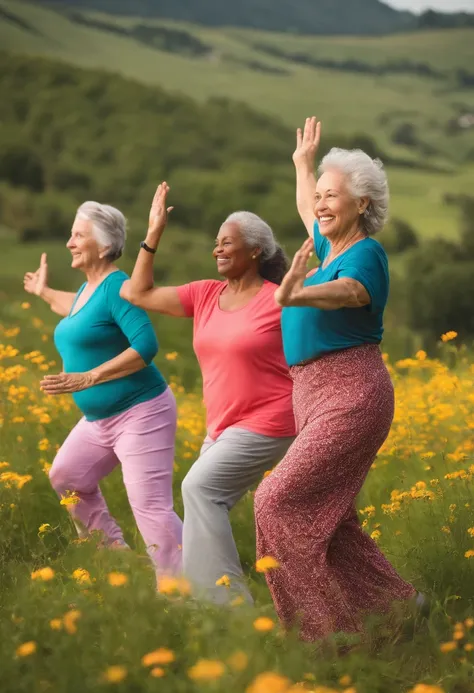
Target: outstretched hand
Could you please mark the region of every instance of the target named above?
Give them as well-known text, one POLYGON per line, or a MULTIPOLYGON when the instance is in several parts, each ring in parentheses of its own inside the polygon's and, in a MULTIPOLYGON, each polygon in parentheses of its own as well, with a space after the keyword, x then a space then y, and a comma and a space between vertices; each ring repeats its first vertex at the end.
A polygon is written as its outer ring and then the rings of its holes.
POLYGON ((56 375, 46 375, 40 383, 41 390, 47 394, 52 395, 56 395, 77 392, 89 388, 94 384, 93 374, 87 373, 60 373, 56 375))
POLYGON ((24 288, 28 293, 41 296, 44 290, 47 286, 48 274, 47 257, 46 253, 42 253, 39 268, 33 273, 28 271, 24 276, 24 288))
POLYGON ((167 195, 170 189, 167 183, 164 181, 157 187, 150 210, 148 232, 150 234, 160 236, 166 226, 168 218, 168 214, 173 210, 173 207, 166 207, 167 195))
POLYGON ((296 166, 304 164, 313 170, 315 162, 316 155, 319 148, 321 133, 321 124, 314 116, 310 118, 306 118, 304 129, 298 128, 296 134, 296 148, 293 154, 293 160, 296 166))
POLYGON ((294 256, 291 266, 284 278, 280 286, 275 293, 275 299, 279 305, 284 306, 291 305, 292 300, 303 287, 303 284, 308 272, 308 262, 313 253, 313 238, 308 238, 294 256))

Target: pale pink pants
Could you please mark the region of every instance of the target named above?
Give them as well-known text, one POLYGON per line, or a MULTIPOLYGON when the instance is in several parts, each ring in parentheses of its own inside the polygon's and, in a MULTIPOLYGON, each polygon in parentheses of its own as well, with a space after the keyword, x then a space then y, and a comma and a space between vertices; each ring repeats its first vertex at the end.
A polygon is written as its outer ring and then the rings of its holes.
POLYGON ((71 491, 75 491, 81 500, 78 504, 67 506, 76 525, 82 525, 88 533, 96 529, 104 534, 107 544, 117 543, 125 545, 121 529, 111 515, 99 487, 99 482, 111 472, 117 465, 121 463, 124 482, 132 511, 148 552, 158 572, 175 573, 181 570, 182 523, 173 508, 172 481, 176 424, 176 404, 174 396, 169 388, 164 393, 148 401, 138 404, 118 415, 92 422, 81 419, 71 432, 59 450, 50 471, 50 479, 53 487, 60 497, 71 491))

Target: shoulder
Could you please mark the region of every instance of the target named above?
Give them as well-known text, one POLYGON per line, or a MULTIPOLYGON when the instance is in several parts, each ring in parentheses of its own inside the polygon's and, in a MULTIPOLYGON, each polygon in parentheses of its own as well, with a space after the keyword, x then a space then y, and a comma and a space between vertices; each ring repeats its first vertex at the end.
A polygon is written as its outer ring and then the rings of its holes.
POLYGON ((372 266, 381 266, 388 271, 388 260, 387 255, 383 247, 378 241, 371 237, 369 237, 355 244, 350 250, 351 252, 345 254, 344 260, 350 263, 356 262, 354 263, 372 266))
POLYGON ((126 273, 120 270, 112 272, 105 278, 103 285, 106 292, 110 294, 118 294, 122 285, 129 277, 126 273))
POLYGON ((180 293, 192 296, 194 300, 206 299, 207 297, 211 297, 220 291, 224 285, 224 281, 210 279, 208 280, 200 280, 181 285, 178 289, 180 293))

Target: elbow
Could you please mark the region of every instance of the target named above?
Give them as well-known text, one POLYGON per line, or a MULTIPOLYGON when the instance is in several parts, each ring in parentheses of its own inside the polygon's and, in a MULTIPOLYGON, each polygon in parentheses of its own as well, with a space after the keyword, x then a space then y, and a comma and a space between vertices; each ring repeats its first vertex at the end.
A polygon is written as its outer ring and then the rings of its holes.
POLYGON ((126 280, 122 285, 120 289, 120 297, 128 302, 133 305, 139 305, 139 300, 137 292, 134 291, 131 285, 131 280, 126 280))
POLYGON ((156 336, 154 339, 150 339, 143 343, 136 345, 132 345, 146 365, 146 366, 150 365, 157 354, 159 349, 158 341, 157 341, 156 336))

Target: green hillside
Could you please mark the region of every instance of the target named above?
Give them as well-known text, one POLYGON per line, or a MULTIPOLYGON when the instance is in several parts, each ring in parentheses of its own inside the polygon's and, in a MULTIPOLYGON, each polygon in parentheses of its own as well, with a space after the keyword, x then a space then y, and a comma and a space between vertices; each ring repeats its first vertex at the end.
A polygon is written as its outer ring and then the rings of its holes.
POLYGON ((379 0, 277 0, 242 0, 237 3, 226 0, 54 0, 54 4, 61 7, 72 7, 128 15, 138 15, 144 17, 160 17, 212 26, 238 26, 312 34, 382 34, 415 27, 418 19, 409 12, 398 11, 379 0))
POLYGON ((408 124, 416 130, 408 145, 400 150, 404 158, 460 161, 473 156, 472 134, 456 126, 461 114, 474 112, 474 90, 460 85, 459 71, 474 63, 474 30, 422 33, 376 39, 332 38, 302 38, 234 29, 220 30, 148 19, 146 27, 160 31, 162 49, 155 46, 151 36, 136 38, 116 31, 142 26, 142 19, 114 18, 103 15, 87 15, 86 19, 101 28, 87 26, 80 21, 34 5, 10 0, 0 0, 0 8, 18 21, 0 17, 0 45, 6 50, 33 55, 46 55, 84 67, 110 70, 148 84, 157 84, 170 91, 178 91, 200 101, 216 96, 240 100, 261 111, 278 117, 293 129, 308 114, 315 113, 324 121, 326 133, 371 133, 388 154, 400 149, 395 143, 397 129, 408 124), (294 52, 325 61, 360 61, 362 68, 355 70, 346 64, 320 67, 288 59, 294 52), (379 74, 364 68, 409 60, 406 69, 379 74), (174 45, 163 46, 163 30, 180 32, 189 39, 173 36, 174 45), (436 78, 414 71, 413 65, 423 65, 439 74, 436 78), (190 46, 202 45, 205 49, 201 55, 189 55, 190 46), (281 51, 289 55, 279 57, 269 54, 269 48, 281 51))

